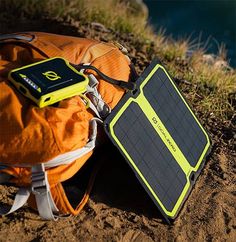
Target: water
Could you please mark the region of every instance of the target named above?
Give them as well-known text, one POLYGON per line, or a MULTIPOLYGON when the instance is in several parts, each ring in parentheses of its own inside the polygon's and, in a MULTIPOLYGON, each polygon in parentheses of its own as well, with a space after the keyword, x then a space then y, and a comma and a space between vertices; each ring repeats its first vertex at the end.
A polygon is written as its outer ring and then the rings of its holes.
POLYGON ((170 0, 144 0, 149 9, 149 21, 154 27, 157 32, 161 28, 165 29, 165 34, 170 35, 175 39, 186 38, 190 36, 191 40, 196 40, 196 42, 203 42, 202 46, 209 40, 207 47, 207 53, 218 53, 218 48, 221 43, 224 43, 227 50, 227 58, 231 66, 236 67, 236 0, 170 0))

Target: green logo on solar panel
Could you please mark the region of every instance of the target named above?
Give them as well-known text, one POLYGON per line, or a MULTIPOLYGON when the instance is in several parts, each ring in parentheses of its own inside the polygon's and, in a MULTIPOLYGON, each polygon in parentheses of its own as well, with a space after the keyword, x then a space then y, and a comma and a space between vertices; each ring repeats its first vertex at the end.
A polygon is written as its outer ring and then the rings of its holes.
POLYGON ((155 124, 158 129, 162 134, 168 144, 172 149, 175 153, 176 152, 176 148, 175 147, 172 143, 170 139, 168 137, 165 131, 164 125, 162 128, 162 126, 158 121, 156 117, 152 117, 152 120, 154 124, 155 124))

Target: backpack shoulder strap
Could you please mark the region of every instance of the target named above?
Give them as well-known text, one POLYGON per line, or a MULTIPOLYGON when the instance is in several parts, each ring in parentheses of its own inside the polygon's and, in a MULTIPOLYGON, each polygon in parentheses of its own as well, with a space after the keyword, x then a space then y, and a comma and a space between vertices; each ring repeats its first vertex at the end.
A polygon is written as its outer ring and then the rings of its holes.
POLYGON ((14 212, 23 206, 27 201, 30 195, 30 190, 29 188, 21 187, 18 191, 15 197, 14 202, 12 206, 13 207, 7 208, 1 206, 0 209, 0 216, 7 215, 14 212))
MULTIPOLYGON (((49 183, 47 177, 47 173, 43 164, 38 164, 40 165, 33 166, 32 169, 32 184, 31 188, 29 187, 20 187, 15 197, 13 204, 10 208, 6 207, 0 207, 0 215, 7 215, 14 212, 26 204, 30 196, 31 192, 35 195, 37 207, 40 215, 43 218, 47 220, 57 220, 58 216, 58 215, 55 214, 59 211, 58 210, 54 202, 51 194, 50 189, 49 183)), ((0 173, 0 183, 4 183, 8 182, 11 176, 7 174, 3 173, 0 173)))
POLYGON ((44 164, 39 164, 32 167, 32 185, 31 190, 35 197, 38 210, 39 213, 41 217, 47 220, 57 220, 58 216, 56 213, 60 212, 59 211, 56 206, 53 199, 51 194, 50 187, 47 176, 47 172, 45 170, 44 164))

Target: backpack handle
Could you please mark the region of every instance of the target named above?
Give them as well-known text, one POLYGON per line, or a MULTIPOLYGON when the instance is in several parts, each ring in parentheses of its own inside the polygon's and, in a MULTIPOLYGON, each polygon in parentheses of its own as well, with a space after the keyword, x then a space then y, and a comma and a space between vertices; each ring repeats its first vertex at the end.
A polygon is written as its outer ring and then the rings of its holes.
POLYGON ((32 41, 34 37, 33 36, 29 37, 24 35, 10 34, 1 34, 0 37, 0 41, 11 40, 9 39, 21 40, 29 42, 32 41))
POLYGON ((19 46, 28 47, 32 48, 33 49, 37 52, 42 56, 45 58, 50 58, 46 53, 34 45, 30 43, 35 37, 33 36, 35 35, 31 35, 31 37, 29 37, 24 35, 10 34, 1 34, 0 37, 0 44, 14 44, 19 46))
POLYGON ((83 70, 89 69, 94 71, 102 78, 106 81, 114 85, 116 85, 124 89, 131 90, 131 91, 135 89, 136 88, 136 84, 133 82, 126 82, 122 80, 120 80, 114 79, 106 75, 98 69, 95 67, 91 65, 86 65, 81 64, 77 65, 73 65, 75 68, 80 70, 85 69, 83 70))

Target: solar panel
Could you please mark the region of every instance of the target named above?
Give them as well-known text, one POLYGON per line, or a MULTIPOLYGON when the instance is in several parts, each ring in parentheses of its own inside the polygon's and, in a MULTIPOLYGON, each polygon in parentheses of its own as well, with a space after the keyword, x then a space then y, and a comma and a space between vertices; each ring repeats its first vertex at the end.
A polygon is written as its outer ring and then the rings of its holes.
POLYGON ((208 135, 195 116, 178 89, 162 65, 155 59, 137 81, 137 91, 134 93, 128 92, 122 99, 105 121, 106 132, 113 142, 119 149, 136 174, 138 178, 146 190, 167 220, 174 219, 177 215, 192 187, 204 163, 205 157, 209 151, 210 143, 208 135))

